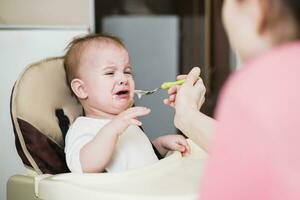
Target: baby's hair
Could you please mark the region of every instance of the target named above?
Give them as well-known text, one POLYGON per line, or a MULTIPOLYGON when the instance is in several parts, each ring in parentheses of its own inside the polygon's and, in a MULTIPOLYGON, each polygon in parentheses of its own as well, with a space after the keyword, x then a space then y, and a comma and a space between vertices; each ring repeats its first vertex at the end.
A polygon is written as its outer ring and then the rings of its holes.
POLYGON ((80 56, 85 49, 87 45, 93 42, 113 43, 114 44, 122 47, 125 48, 125 46, 121 40, 117 37, 111 35, 101 34, 88 34, 83 36, 74 38, 67 46, 65 50, 66 50, 66 53, 64 57, 64 66, 66 73, 66 77, 69 87, 70 85, 72 80, 78 76, 78 70, 81 56, 80 56))

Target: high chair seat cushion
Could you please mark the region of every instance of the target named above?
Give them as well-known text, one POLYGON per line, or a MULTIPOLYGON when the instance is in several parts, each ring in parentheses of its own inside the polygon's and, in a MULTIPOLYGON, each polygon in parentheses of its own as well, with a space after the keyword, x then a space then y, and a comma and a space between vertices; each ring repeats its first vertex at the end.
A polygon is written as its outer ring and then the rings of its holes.
POLYGON ((32 64, 26 67, 21 74, 15 84, 12 92, 11 101, 11 115, 14 128, 15 137, 15 141, 18 153, 26 167, 33 168, 38 174, 47 173, 54 174, 68 172, 65 160, 64 147, 64 133, 68 129, 68 125, 73 122, 75 118, 82 114, 82 107, 72 94, 67 84, 65 74, 63 63, 63 58, 58 57, 43 60, 32 64))

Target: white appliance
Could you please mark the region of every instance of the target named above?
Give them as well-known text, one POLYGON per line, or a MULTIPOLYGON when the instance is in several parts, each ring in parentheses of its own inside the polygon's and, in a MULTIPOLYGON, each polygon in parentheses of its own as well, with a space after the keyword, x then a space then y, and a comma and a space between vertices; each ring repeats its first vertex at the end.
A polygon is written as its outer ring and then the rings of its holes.
POLYGON ((23 173, 25 169, 16 151, 14 140, 13 128, 11 123, 9 106, 11 90, 16 79, 25 66, 33 62, 47 57, 58 56, 62 56, 64 52, 64 49, 70 40, 75 36, 76 36, 88 33, 88 27, 28 27, 0 26, 0 86, 1 92, 0 111, 0 125, 1 129, 0 150, 0 158, 1 162, 0 169, 0 199, 6 199, 6 184, 7 180, 10 176, 20 172, 23 173))

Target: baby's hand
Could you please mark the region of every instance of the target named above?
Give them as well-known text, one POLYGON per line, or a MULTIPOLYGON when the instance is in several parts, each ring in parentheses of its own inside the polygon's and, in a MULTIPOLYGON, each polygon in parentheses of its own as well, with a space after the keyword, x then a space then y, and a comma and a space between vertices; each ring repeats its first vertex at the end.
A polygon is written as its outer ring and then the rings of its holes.
POLYGON ((150 109, 149 109, 145 107, 132 107, 124 111, 115 117, 110 123, 111 126, 115 128, 118 134, 122 134, 126 128, 131 125, 136 125, 141 126, 142 124, 137 118, 137 117, 146 115, 150 113, 150 109))
POLYGON ((153 142, 155 146, 160 152, 163 157, 167 152, 168 151, 177 151, 181 152, 183 156, 187 155, 190 151, 190 150, 189 146, 185 138, 181 135, 165 135, 167 136, 162 136, 158 138, 153 142))

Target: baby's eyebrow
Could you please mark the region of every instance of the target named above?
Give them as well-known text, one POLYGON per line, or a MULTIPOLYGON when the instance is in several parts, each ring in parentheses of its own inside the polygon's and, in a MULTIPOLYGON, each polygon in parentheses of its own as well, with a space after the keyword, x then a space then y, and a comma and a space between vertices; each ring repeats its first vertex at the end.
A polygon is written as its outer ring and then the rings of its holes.
MULTIPOLYGON (((102 67, 102 70, 114 70, 118 68, 118 67, 113 65, 111 66, 106 66, 102 67)), ((130 69, 131 70, 132 69, 130 65, 128 65, 123 68, 125 69, 130 69)))
POLYGON ((116 66, 106 66, 102 67, 103 70, 107 70, 116 69, 116 66))

